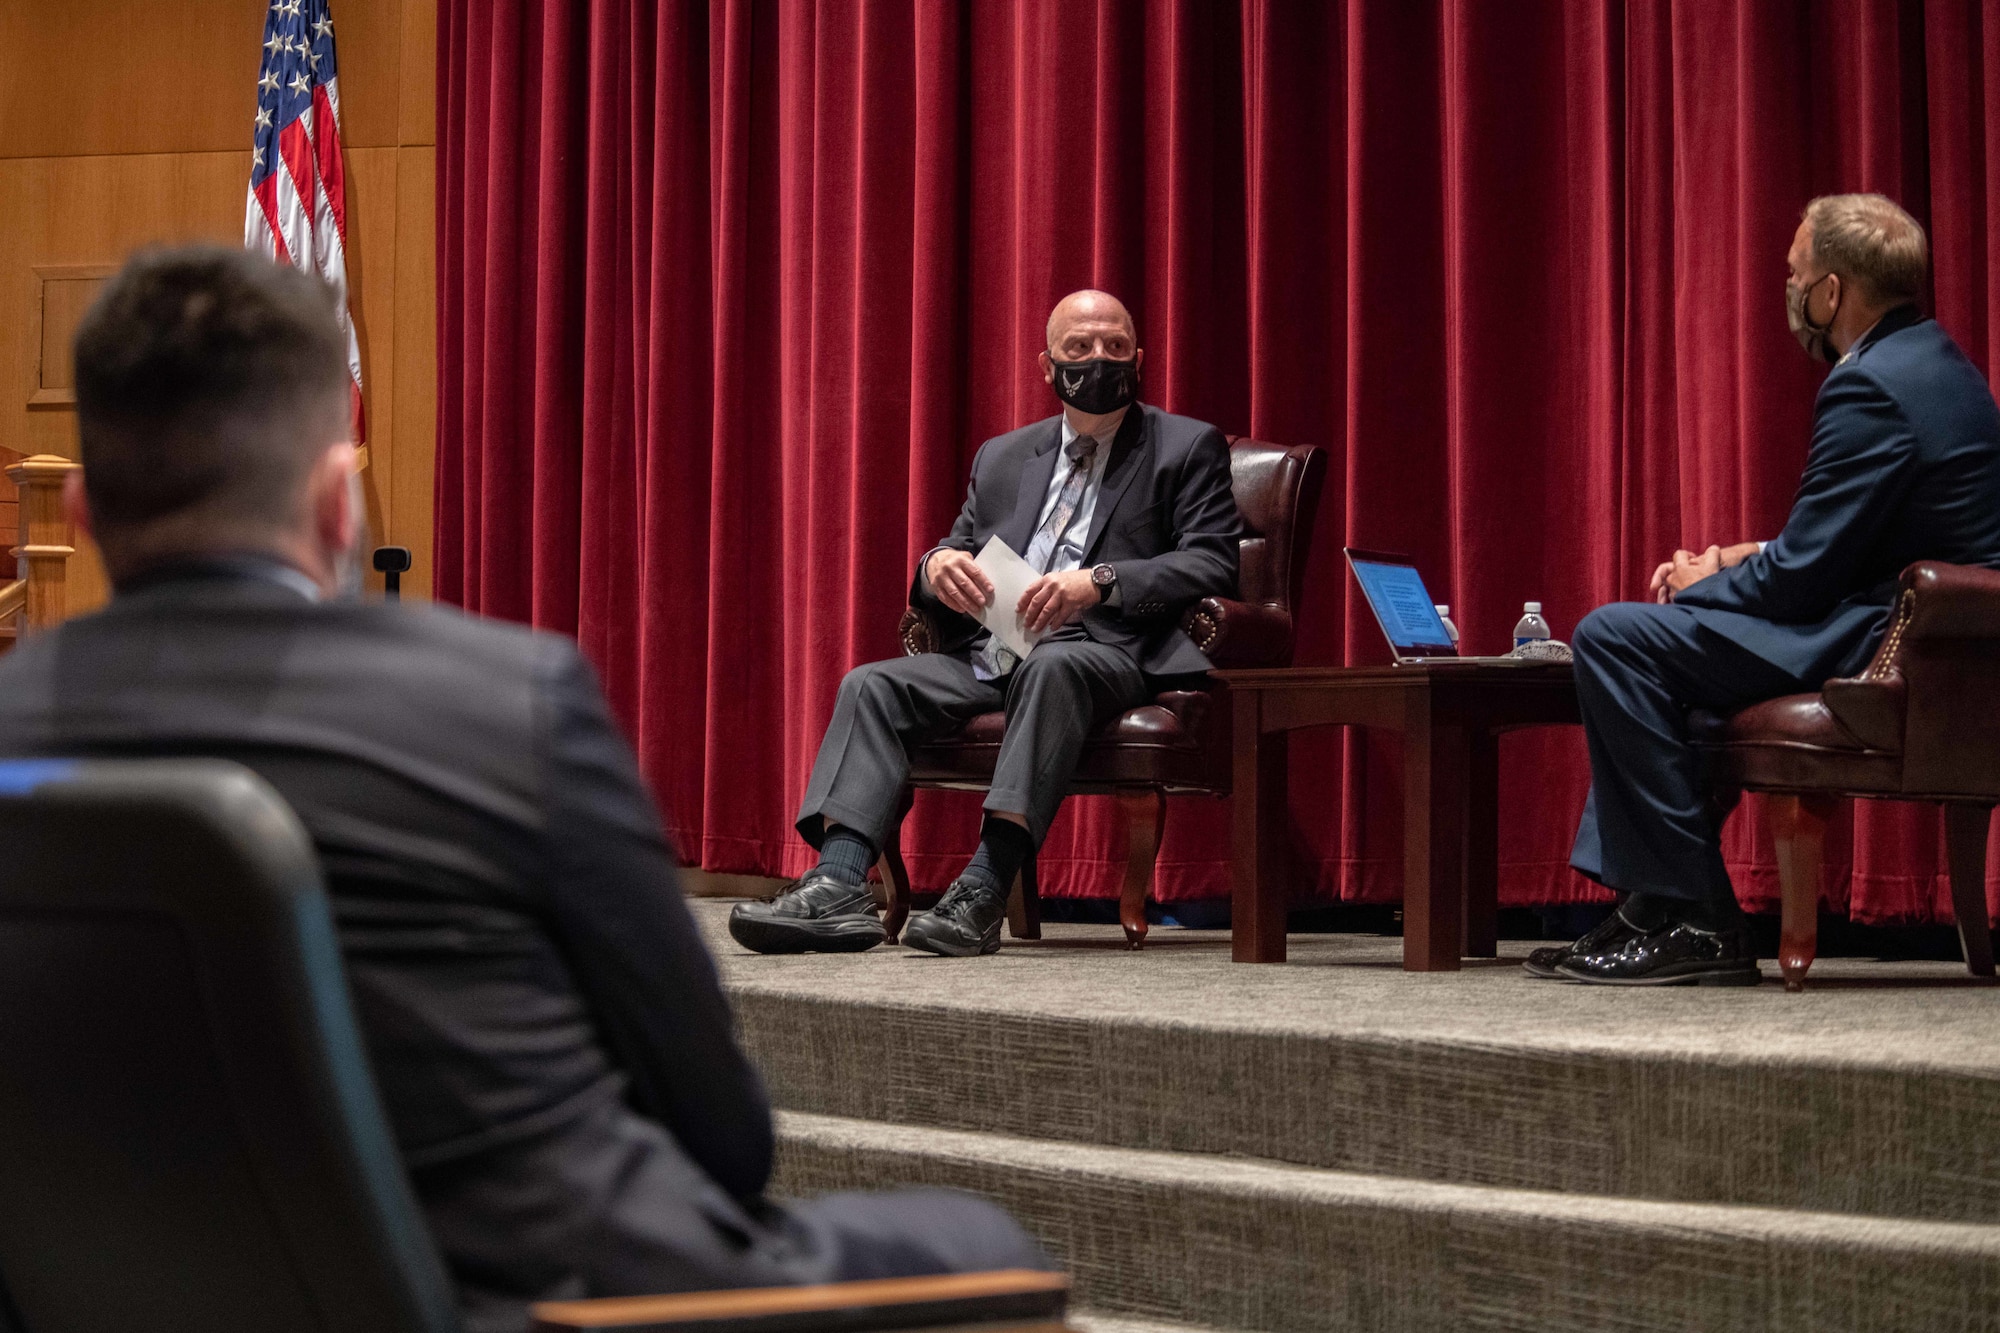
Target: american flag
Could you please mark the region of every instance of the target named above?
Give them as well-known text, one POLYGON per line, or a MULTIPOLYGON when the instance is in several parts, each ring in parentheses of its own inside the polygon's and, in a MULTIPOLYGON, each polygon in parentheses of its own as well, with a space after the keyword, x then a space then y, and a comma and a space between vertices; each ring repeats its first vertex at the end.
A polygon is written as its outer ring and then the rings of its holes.
POLYGON ((318 274, 339 293, 339 318, 347 337, 349 367, 353 382, 357 442, 365 437, 358 344, 349 312, 345 257, 347 228, 334 35, 328 0, 273 0, 266 17, 245 233, 245 246, 318 274))

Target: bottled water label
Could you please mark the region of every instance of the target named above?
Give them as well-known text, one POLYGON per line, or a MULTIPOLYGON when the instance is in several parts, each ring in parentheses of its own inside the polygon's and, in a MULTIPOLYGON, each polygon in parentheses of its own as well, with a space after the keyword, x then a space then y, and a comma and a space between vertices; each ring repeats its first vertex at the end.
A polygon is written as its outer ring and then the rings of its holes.
POLYGON ((1541 616, 1541 603, 1531 602, 1525 605, 1524 614, 1514 629, 1514 645, 1517 650, 1528 644, 1548 640, 1551 636, 1547 622, 1541 616))

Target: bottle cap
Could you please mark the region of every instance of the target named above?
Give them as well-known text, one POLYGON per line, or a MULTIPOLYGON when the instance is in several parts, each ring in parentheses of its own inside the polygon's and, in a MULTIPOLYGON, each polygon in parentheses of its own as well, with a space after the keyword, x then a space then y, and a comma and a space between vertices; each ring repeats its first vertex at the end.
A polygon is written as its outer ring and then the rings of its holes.
POLYGON ((1524 613, 1538 615, 1542 612, 1542 604, 1537 601, 1531 601, 1524 604, 1524 613))
POLYGON ((1435 604, 1434 609, 1441 618, 1448 618, 1450 614, 1450 609, 1449 605, 1441 604, 1435 604))

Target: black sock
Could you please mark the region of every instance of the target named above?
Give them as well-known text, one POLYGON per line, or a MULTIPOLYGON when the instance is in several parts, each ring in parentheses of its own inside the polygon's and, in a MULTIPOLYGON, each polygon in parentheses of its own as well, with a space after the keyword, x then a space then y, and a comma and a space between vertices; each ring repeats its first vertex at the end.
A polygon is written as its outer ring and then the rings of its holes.
POLYGON ((858 885, 865 881, 868 871, 878 858, 876 849, 864 836, 844 826, 834 825, 827 829, 820 848, 820 861, 817 869, 845 884, 858 885))
POLYGON ((1699 930, 1709 932, 1722 931, 1740 924, 1744 915, 1733 896, 1727 899, 1713 900, 1692 900, 1678 904, 1678 921, 1699 930))
POLYGON ((1010 893, 1016 875, 1035 850, 1028 830, 1011 821, 988 816, 983 822, 981 844, 960 878, 977 883, 987 890, 1004 896, 1010 893))
POLYGON ((1668 925, 1685 924, 1702 931, 1713 932, 1730 928, 1743 922, 1744 914, 1733 897, 1720 900, 1698 900, 1632 893, 1620 904, 1620 913, 1628 923, 1641 930, 1656 930, 1668 925))
POLYGON ((1637 930, 1650 932, 1679 919, 1674 910, 1677 905, 1675 901, 1661 896, 1631 892, 1620 903, 1618 911, 1627 924, 1637 930))

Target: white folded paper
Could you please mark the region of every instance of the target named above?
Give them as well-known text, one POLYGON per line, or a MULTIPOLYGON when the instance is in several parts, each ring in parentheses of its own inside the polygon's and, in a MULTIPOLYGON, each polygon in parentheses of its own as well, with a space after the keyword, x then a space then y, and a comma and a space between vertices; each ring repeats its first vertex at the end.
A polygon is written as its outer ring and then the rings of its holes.
POLYGON ((1030 632, 1016 609, 1027 588, 1041 575, 999 537, 994 535, 975 557, 975 563, 993 584, 994 598, 976 617, 1001 643, 1018 657, 1024 659, 1048 631, 1030 632))

